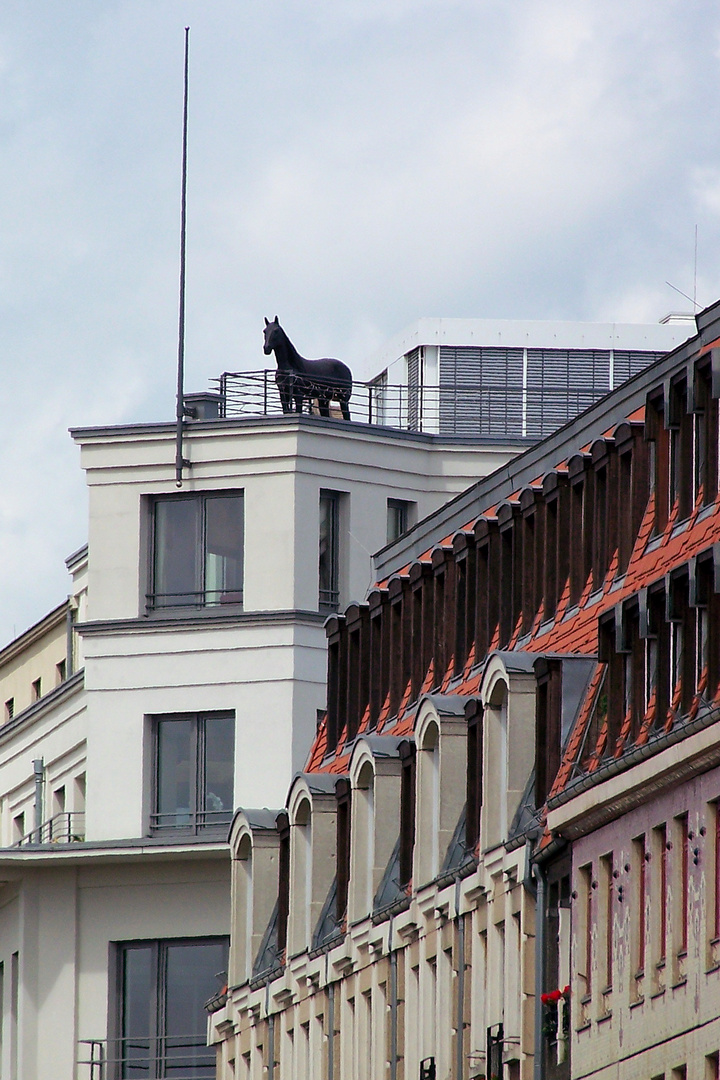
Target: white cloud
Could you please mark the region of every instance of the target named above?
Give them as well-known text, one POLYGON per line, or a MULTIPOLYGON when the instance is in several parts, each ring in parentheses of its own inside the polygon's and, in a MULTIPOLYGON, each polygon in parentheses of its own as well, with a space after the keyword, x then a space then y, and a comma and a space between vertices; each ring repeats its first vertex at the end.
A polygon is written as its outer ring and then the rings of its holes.
POLYGON ((698 294, 708 301, 720 294, 720 155, 711 134, 717 128, 720 13, 706 0, 694 4, 576 0, 270 0, 261 5, 235 0, 156 0, 141 5, 112 0, 6 0, 0 8, 0 149, 7 164, 0 176, 0 374, 6 408, 0 463, 6 480, 0 510, 2 639, 40 615, 66 593, 63 557, 85 539, 83 480, 67 426, 173 417, 176 343, 181 88, 183 26, 191 23, 191 54, 187 386, 200 389, 223 370, 262 367, 261 317, 278 313, 303 352, 341 355, 366 376, 362 360, 388 336, 422 314, 654 320, 678 304, 665 279, 691 291, 695 223, 700 231, 698 294))

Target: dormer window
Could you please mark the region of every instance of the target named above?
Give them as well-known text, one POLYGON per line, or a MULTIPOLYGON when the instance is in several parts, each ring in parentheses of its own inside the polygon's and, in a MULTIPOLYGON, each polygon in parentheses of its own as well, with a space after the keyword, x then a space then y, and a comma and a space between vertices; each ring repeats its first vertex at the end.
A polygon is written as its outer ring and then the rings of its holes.
POLYGON ((148 596, 149 609, 205 607, 223 604, 243 604, 243 492, 236 491, 156 498, 153 503, 153 521, 152 590, 148 596))

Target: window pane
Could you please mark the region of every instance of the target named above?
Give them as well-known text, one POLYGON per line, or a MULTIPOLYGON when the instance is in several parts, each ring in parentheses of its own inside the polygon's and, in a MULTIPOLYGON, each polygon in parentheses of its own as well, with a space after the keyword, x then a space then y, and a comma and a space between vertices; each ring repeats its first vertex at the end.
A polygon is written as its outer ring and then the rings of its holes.
POLYGON ((123 953, 122 1041, 119 1055, 123 1064, 121 1075, 127 1078, 147 1076, 150 1059, 155 1052, 151 1044, 152 946, 126 948, 123 953))
POLYGON ((190 719, 168 719, 157 721, 157 805, 156 824, 161 828, 193 825, 195 785, 195 774, 193 748, 194 722, 190 719))
POLYGON ((198 503, 195 499, 167 499, 155 503, 154 606, 159 607, 194 604, 201 599, 196 595, 199 590, 196 559, 198 503))
POLYGON ((216 976, 227 969, 227 947, 225 942, 208 942, 200 944, 167 944, 166 951, 165 984, 166 988, 164 1025, 166 1062, 164 1075, 169 1077, 202 1078, 214 1076, 215 1051, 206 1046, 206 1015, 203 1004, 216 993, 220 987, 216 976))
POLYGON ((339 599, 338 590, 338 504, 337 497, 332 494, 321 494, 319 506, 319 610, 324 611, 332 611, 337 609, 339 599))
POLYGON ((211 497, 206 500, 205 602, 210 603, 242 603, 243 577, 243 498, 241 494, 211 497))
POLYGON ((234 716, 210 718, 205 720, 205 812, 204 823, 208 825, 218 825, 231 822, 233 808, 234 748, 234 716))

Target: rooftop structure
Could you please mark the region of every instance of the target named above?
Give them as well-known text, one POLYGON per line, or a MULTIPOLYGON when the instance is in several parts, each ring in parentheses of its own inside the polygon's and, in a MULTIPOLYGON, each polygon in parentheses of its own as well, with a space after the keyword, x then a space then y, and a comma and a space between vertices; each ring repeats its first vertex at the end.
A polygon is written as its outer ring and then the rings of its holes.
MULTIPOLYGON (((653 324, 626 324, 474 319, 423 319, 390 340, 370 361, 371 369, 380 372, 367 382, 355 382, 350 404, 351 414, 356 421, 449 436, 537 440, 547 435, 633 375, 685 340, 695 330, 694 319, 675 316, 668 322, 653 324)), ((219 410, 227 416, 276 413, 281 409, 273 371, 226 373, 217 381, 219 410)))

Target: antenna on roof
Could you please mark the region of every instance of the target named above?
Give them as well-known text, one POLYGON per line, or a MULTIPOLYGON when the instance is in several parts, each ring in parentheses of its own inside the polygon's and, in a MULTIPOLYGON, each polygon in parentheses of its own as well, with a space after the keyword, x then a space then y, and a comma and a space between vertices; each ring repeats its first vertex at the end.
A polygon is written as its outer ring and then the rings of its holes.
POLYGON ((689 301, 693 304, 693 315, 696 314, 699 306, 697 300, 697 275, 698 253, 698 226, 696 223, 695 228, 694 251, 694 266, 693 293, 692 297, 666 280, 665 284, 689 301))
POLYGON ((694 275, 693 298, 694 310, 697 311, 697 303, 696 299, 697 295, 697 272, 698 250, 698 226, 696 223, 695 228, 694 262, 694 275))
POLYGON ((183 467, 189 467, 190 462, 183 458, 183 422, 185 414, 184 395, 184 345, 185 323, 185 275, 186 253, 186 205, 187 183, 187 137, 188 115, 188 82, 189 26, 185 26, 183 116, 182 160, 180 262, 178 355, 177 372, 176 431, 176 453, 175 466, 176 486, 181 488, 183 467))

